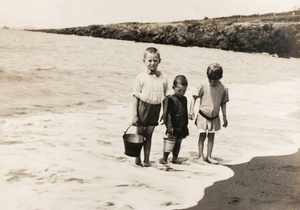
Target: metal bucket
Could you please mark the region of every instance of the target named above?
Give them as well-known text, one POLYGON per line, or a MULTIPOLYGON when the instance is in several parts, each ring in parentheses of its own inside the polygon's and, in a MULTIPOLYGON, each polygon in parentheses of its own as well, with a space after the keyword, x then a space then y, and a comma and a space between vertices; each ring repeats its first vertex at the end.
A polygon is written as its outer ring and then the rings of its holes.
POLYGON ((124 145, 125 151, 125 155, 132 157, 139 157, 140 155, 141 149, 143 146, 144 137, 142 135, 134 134, 127 134, 128 129, 132 126, 130 125, 124 133, 123 138, 124 145))
POLYGON ((173 134, 169 134, 165 136, 164 137, 164 150, 162 151, 167 152, 172 152, 174 148, 176 141, 176 136, 172 135, 173 134))

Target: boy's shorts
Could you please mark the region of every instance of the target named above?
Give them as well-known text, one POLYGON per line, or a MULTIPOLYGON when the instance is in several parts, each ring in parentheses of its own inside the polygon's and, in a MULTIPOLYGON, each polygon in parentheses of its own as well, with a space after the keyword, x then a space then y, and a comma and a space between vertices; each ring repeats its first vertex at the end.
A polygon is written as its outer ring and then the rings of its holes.
POLYGON ((158 121, 161 108, 161 104, 150 104, 143 101, 139 100, 138 109, 138 114, 139 120, 138 125, 141 126, 156 126, 158 125, 158 121))
POLYGON ((218 117, 212 121, 210 121, 206 119, 198 113, 197 116, 195 123, 197 127, 198 134, 203 133, 217 133, 218 130, 220 130, 220 118, 218 117))
POLYGON ((201 128, 197 128, 198 135, 201 133, 207 133, 205 134, 209 133, 213 133, 215 134, 219 131, 211 131, 205 130, 201 128))

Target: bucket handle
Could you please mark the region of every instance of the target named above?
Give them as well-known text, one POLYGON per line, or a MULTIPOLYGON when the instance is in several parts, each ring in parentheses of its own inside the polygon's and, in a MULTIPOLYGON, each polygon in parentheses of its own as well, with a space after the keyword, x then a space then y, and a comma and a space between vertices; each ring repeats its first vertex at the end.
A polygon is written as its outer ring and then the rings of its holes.
POLYGON ((129 125, 129 126, 124 133, 124 136, 126 134, 129 129, 132 125, 129 125))
POLYGON ((129 125, 129 126, 124 133, 124 135, 125 135, 131 126, 133 126, 133 125, 129 125))

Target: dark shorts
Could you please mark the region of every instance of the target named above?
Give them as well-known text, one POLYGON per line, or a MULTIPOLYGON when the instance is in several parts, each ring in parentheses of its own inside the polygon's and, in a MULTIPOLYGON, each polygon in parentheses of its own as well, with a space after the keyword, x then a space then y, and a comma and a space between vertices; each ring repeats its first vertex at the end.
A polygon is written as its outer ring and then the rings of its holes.
POLYGON ((138 124, 140 126, 156 126, 158 125, 158 121, 161 108, 161 104, 150 104, 143 101, 139 100, 138 109, 138 115, 139 119, 138 124))
POLYGON ((180 128, 173 128, 173 133, 176 137, 177 136, 178 139, 186 138, 189 134, 189 131, 187 125, 186 127, 180 128))

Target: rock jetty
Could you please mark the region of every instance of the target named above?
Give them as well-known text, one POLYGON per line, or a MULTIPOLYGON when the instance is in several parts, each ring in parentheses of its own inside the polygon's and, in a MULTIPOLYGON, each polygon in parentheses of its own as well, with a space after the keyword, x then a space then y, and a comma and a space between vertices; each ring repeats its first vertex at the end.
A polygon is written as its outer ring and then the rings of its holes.
POLYGON ((139 42, 144 42, 184 46, 194 46, 244 52, 267 53, 287 58, 291 57, 300 58, 300 9, 296 11, 280 13, 272 13, 261 15, 257 14, 248 16, 236 16, 217 18, 205 18, 202 20, 189 20, 176 22, 160 23, 140 23, 134 22, 103 25, 92 25, 84 27, 77 27, 58 29, 50 29, 28 30, 31 31, 37 31, 51 33, 76 35, 81 36, 88 36, 113 39, 128 40, 139 42))

